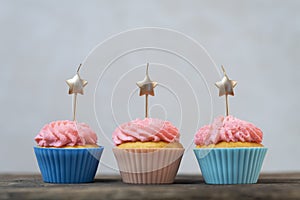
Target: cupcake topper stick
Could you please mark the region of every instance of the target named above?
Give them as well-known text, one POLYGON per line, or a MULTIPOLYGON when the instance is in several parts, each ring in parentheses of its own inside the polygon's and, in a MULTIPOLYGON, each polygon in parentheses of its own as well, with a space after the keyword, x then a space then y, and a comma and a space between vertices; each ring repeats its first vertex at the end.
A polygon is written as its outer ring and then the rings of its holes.
POLYGON ((228 96, 229 95, 230 95, 234 96, 234 92, 233 89, 237 84, 237 82, 229 79, 223 66, 222 64, 222 70, 224 75, 221 81, 215 83, 215 84, 219 89, 219 96, 221 96, 225 95, 226 103, 226 116, 230 115, 229 114, 228 96))
POLYGON ((79 71, 82 65, 83 64, 80 64, 77 70, 77 72, 75 76, 73 78, 66 80, 67 85, 68 83, 69 89, 69 94, 74 94, 73 107, 73 121, 77 120, 76 119, 76 111, 77 99, 77 95, 78 93, 83 95, 84 92, 83 89, 87 84, 88 82, 85 80, 81 79, 79 75, 79 71))
POLYGON ((140 89, 140 96, 145 95, 145 118, 148 118, 148 95, 154 96, 154 89, 157 85, 158 83, 151 80, 148 73, 149 63, 147 63, 146 74, 145 79, 136 83, 137 85, 140 89))

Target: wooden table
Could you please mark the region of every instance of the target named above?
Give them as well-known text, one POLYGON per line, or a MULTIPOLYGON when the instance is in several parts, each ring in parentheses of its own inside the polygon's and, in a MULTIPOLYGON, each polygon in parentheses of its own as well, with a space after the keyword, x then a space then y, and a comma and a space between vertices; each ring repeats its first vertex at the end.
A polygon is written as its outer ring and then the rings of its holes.
POLYGON ((200 175, 178 175, 174 184, 162 185, 134 185, 122 183, 119 176, 115 176, 101 175, 96 178, 94 183, 84 184, 49 184, 42 181, 40 175, 0 175, 0 199, 69 199, 73 200, 82 199, 134 199, 142 200, 151 199, 166 199, 173 200, 186 199, 184 200, 193 199, 193 200, 200 199, 251 199, 300 199, 300 173, 291 173, 287 174, 262 174, 257 184, 237 185, 206 185, 200 175))

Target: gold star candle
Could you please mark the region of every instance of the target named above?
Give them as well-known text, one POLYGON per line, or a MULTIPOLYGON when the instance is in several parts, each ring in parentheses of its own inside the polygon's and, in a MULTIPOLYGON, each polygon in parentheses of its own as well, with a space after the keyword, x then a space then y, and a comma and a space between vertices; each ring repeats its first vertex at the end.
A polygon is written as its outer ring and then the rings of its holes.
POLYGON ((154 96, 154 89, 157 85, 158 83, 151 80, 148 73, 149 67, 149 63, 147 63, 146 74, 145 79, 136 83, 137 85, 140 89, 140 94, 138 95, 142 96, 145 95, 145 118, 148 118, 148 95, 154 96))
POLYGON ((73 121, 77 120, 76 119, 76 111, 77 99, 77 95, 78 93, 83 95, 84 93, 83 89, 87 84, 88 82, 85 80, 81 79, 80 74, 79 76, 79 71, 82 65, 80 64, 74 77, 70 79, 66 80, 67 85, 68 83, 69 89, 69 94, 74 94, 73 109, 73 121))
POLYGON ((228 95, 234 96, 234 92, 233 89, 237 84, 237 82, 229 79, 223 66, 221 66, 224 75, 221 81, 215 83, 215 84, 219 89, 219 96, 221 96, 225 95, 226 103, 226 116, 230 115, 229 114, 229 110, 228 95))

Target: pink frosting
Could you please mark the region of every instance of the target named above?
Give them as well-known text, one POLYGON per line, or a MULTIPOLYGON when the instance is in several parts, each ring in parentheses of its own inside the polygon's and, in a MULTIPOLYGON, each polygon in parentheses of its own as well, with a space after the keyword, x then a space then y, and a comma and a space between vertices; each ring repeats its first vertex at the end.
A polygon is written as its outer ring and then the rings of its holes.
POLYGON ((143 119, 138 119, 122 124, 114 130, 112 137, 115 145, 121 144, 125 142, 133 142, 137 141, 146 142, 153 141, 158 142, 156 141, 174 142, 178 142, 180 135, 178 129, 173 125, 170 122, 152 118, 147 118, 143 119))
POLYGON ((199 129, 194 138, 195 145, 203 145, 216 144, 223 141, 226 142, 250 142, 261 143, 263 135, 262 131, 251 123, 238 119, 232 116, 223 117, 225 116, 219 116, 214 120, 213 124, 205 126, 199 129))
POLYGON ((83 123, 78 123, 74 121, 70 121, 67 120, 63 121, 55 121, 45 125, 41 130, 37 136, 35 138, 35 142, 36 140, 38 146, 45 147, 55 147, 72 146, 79 145, 96 144, 97 140, 97 136, 96 134, 87 124, 83 123))

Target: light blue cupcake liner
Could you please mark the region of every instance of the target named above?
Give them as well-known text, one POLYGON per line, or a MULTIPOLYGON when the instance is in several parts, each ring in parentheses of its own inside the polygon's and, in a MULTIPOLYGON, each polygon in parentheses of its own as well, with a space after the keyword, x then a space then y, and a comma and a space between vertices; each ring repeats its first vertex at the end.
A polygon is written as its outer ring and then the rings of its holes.
POLYGON ((34 147, 34 150, 36 157, 42 176, 44 182, 55 183, 76 183, 93 182, 104 147, 90 148, 50 148, 34 147))
POLYGON ((256 183, 258 179, 267 150, 267 148, 262 147, 252 148, 200 148, 194 149, 194 152, 201 170, 203 178, 207 184, 245 184, 256 183))

